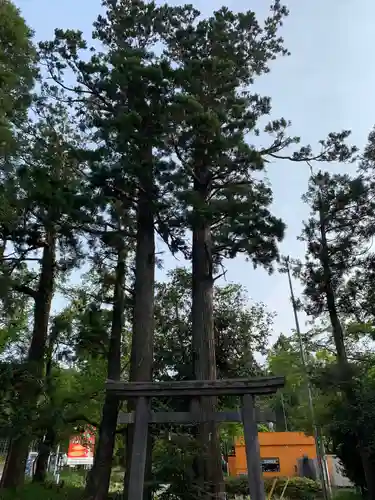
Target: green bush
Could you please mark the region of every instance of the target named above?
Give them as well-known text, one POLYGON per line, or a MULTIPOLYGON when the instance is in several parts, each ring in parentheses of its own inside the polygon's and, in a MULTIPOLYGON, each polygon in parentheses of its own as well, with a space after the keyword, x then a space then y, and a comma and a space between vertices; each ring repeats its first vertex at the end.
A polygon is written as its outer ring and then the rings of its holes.
POLYGON ((66 487, 73 488, 85 488, 86 480, 88 472, 87 470, 79 470, 66 468, 61 471, 60 476, 60 481, 64 483, 66 487))
MULTIPOLYGON (((320 484, 317 482, 307 478, 298 477, 294 477, 289 479, 284 495, 284 497, 290 500, 312 500, 321 497, 322 493, 320 484)), ((231 477, 226 480, 226 490, 229 498, 233 498, 237 495, 240 496, 244 496, 248 495, 248 483, 247 476, 241 476, 237 477, 231 477)), ((272 495, 280 496, 284 488, 287 478, 279 477, 272 495)), ((274 478, 266 478, 264 482, 266 491, 268 494, 271 490, 274 478)))
MULTIPOLYGON (((322 491, 320 483, 311 479, 307 478, 299 477, 290 478, 285 491, 284 496, 292 500, 308 500, 317 498, 322 497, 322 491)), ((275 495, 280 495, 282 492, 284 487, 287 480, 286 478, 279 478, 276 484, 274 492, 275 495)), ((267 492, 271 490, 273 480, 266 479, 265 483, 265 487, 267 492)))

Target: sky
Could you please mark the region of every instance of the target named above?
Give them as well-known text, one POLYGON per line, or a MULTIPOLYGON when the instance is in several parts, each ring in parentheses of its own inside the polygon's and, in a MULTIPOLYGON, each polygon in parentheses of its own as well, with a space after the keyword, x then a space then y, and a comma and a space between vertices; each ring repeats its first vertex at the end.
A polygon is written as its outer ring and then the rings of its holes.
MULTIPOLYGON (((288 0, 287 5, 290 12, 282 31, 286 47, 291 51, 291 57, 278 59, 273 65, 270 73, 258 82, 257 91, 264 95, 271 96, 273 105, 272 118, 284 117, 292 122, 291 134, 301 136, 302 142, 315 145, 331 131, 352 130, 352 142, 361 148, 365 145, 368 133, 375 124, 375 66, 373 62, 373 50, 375 3, 371 0, 313 0, 288 0)), ((268 175, 273 187, 274 197, 273 212, 287 223, 286 235, 281 247, 281 254, 302 258, 304 254, 304 245, 296 240, 302 229, 302 220, 308 217, 308 208, 301 202, 301 195, 306 191, 309 171, 306 165, 277 161, 269 166, 268 175)), ((92 23, 101 8, 100 0, 15 0, 27 22, 33 29, 38 40, 52 39, 54 28, 81 29, 89 38, 92 23)), ((252 300, 265 303, 269 310, 277 313, 274 325, 274 339, 281 333, 289 334, 293 328, 294 324, 285 275, 274 274, 270 277, 263 270, 253 270, 252 265, 239 257, 226 263, 227 270, 226 281, 244 284, 252 300)), ((191 2, 206 16, 224 4, 236 11, 253 9, 260 20, 266 16, 269 4, 268 0, 200 0, 191 2)), ((166 255, 163 271, 158 272, 158 279, 165 279, 166 270, 185 264, 166 255)), ((336 166, 322 166, 329 170, 354 171, 355 167, 336 166)), ((296 293, 302 290, 296 282, 296 293)))

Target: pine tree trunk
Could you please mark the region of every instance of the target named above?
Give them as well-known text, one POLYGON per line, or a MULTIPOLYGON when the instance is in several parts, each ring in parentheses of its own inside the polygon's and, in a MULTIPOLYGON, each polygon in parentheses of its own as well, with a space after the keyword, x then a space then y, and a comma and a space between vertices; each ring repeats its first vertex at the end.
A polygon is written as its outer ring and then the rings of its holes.
MULTIPOLYGON (((199 380, 216 380, 216 363, 213 310, 213 270, 211 234, 210 228, 204 217, 197 215, 193 224, 192 275, 192 342, 194 377, 199 380)), ((209 422, 199 425, 198 431, 198 441, 203 455, 198 458, 198 474, 203 474, 202 478, 198 478, 199 498, 211 499, 223 498, 224 489, 219 436, 216 422, 209 422)), ((207 182, 208 172, 201 169, 196 171, 196 177, 200 176, 203 182, 195 181, 195 190, 200 195, 202 204, 206 203, 207 195, 207 182)), ((201 409, 206 413, 213 413, 216 409, 216 397, 206 397, 200 401, 201 409)))
MULTIPOLYGON (((155 262, 154 210, 152 200, 153 184, 151 171, 148 176, 143 178, 142 187, 139 192, 137 215, 137 233, 135 267, 134 306, 132 340, 129 381, 152 381, 153 357, 154 311, 155 262)), ((130 469, 129 465, 132 450, 133 434, 133 426, 129 424, 126 439, 126 471, 124 483, 124 498, 127 499, 127 494, 130 469)), ((128 412, 135 410, 134 401, 128 400, 128 412)), ((149 170, 149 165, 144 165, 145 173, 149 170)))
POLYGON ((332 275, 327 241, 323 211, 321 209, 320 214, 321 251, 321 261, 323 269, 323 275, 326 299, 327 307, 330 319, 337 356, 338 364, 346 371, 346 367, 348 363, 342 326, 338 315, 335 298, 335 293, 332 284, 332 275))
MULTIPOLYGON (((119 405, 118 399, 107 394, 104 402, 97 446, 96 448, 93 466, 89 474, 85 492, 85 497, 91 500, 106 500, 108 495, 116 433, 119 405)), ((120 380, 121 374, 121 344, 124 321, 124 311, 125 305, 124 286, 126 266, 126 254, 125 250, 120 250, 118 254, 112 321, 111 335, 108 356, 108 379, 116 380, 120 380)))
MULTIPOLYGON (((32 338, 27 360, 27 379, 20 390, 19 401, 30 413, 35 410, 39 394, 43 383, 45 363, 45 357, 48 334, 48 329, 54 284, 56 241, 55 233, 51 231, 47 236, 43 251, 38 289, 35 294, 34 319, 32 338)), ((23 484, 24 480, 26 462, 32 437, 31 433, 27 434, 22 433, 11 440, 0 485, 1 488, 13 488, 23 484)))

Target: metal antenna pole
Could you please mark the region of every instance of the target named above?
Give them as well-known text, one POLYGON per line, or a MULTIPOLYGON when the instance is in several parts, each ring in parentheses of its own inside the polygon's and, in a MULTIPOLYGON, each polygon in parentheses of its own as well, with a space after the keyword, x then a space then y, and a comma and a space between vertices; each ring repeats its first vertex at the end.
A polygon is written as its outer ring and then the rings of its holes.
POLYGON ((286 269, 288 278, 290 293, 294 316, 297 335, 298 337, 301 358, 306 378, 306 386, 308 397, 308 401, 310 413, 313 429, 317 455, 318 466, 320 473, 323 492, 325 500, 330 500, 330 493, 326 473, 324 454, 322 451, 322 446, 320 433, 316 423, 315 412, 310 381, 308 376, 306 359, 302 336, 299 322, 297 304, 295 298, 291 276, 289 262, 289 257, 286 258, 286 269))

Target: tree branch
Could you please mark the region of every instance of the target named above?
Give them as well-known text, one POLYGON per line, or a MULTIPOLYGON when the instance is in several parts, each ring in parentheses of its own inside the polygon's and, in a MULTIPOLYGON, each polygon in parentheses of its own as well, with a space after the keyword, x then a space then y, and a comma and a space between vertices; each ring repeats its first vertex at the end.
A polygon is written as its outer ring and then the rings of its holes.
POLYGON ((64 417, 64 421, 67 423, 74 423, 80 421, 82 421, 92 426, 92 427, 99 428, 99 424, 86 417, 85 415, 79 414, 73 417, 65 419, 64 417))
POLYGON ((13 284, 12 286, 16 292, 18 292, 27 295, 31 297, 35 300, 37 295, 37 292, 29 286, 20 284, 13 284))

